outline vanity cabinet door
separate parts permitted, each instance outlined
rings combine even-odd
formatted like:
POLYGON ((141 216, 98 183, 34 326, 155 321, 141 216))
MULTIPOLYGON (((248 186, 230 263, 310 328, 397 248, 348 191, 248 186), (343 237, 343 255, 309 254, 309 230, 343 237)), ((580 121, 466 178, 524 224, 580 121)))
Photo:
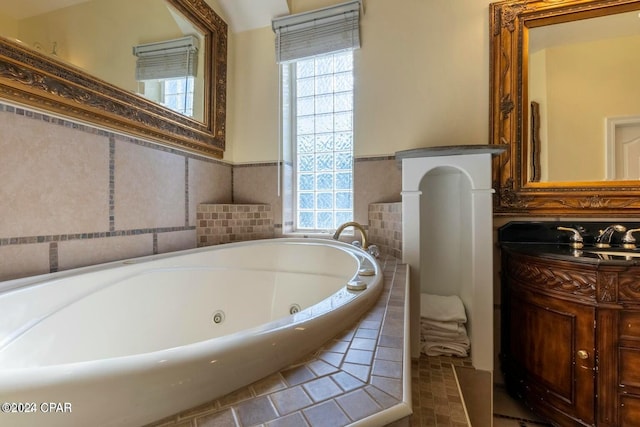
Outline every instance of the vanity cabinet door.
POLYGON ((595 348, 594 327, 595 311, 593 307, 570 302, 556 298, 515 291, 511 295, 511 325, 510 352, 514 362, 522 371, 523 380, 526 385, 524 392, 526 401, 533 406, 539 406, 539 410, 561 425, 576 425, 575 421, 589 425, 594 424, 595 359, 594 354, 595 348))
POLYGON ((619 371, 617 384, 619 392, 619 421, 618 425, 621 427, 631 427, 640 425, 640 312, 635 309, 627 309, 620 313, 618 351, 617 351, 619 371))
MULTIPOLYGON (((562 286, 555 286, 552 277, 568 276, 564 265, 561 273, 545 261, 513 255, 503 258, 503 329, 502 358, 506 384, 512 394, 520 396, 527 405, 560 426, 582 426, 595 425, 596 346, 595 329, 596 306, 586 298, 581 298, 569 292, 564 295, 562 286)), ((583 273, 575 270, 571 275, 576 276, 583 273)))

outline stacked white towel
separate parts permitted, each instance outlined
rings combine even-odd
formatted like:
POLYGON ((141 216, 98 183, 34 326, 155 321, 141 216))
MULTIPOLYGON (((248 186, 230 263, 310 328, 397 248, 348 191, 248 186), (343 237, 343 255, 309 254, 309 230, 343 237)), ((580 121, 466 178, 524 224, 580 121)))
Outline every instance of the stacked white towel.
POLYGON ((443 296, 428 294, 421 294, 421 331, 420 335, 421 345, 421 352, 429 356, 448 355, 466 357, 469 351, 470 343, 465 326, 467 319, 463 303, 458 296, 443 296))

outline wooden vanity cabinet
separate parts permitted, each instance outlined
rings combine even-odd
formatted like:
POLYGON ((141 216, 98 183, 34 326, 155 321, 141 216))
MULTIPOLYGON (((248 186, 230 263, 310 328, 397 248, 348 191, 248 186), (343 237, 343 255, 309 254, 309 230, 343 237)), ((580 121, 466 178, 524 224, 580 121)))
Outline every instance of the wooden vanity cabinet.
POLYGON ((558 426, 600 426, 621 427, 640 426, 640 267, 627 263, 579 262, 558 258, 528 254, 503 248, 502 265, 502 338, 501 361, 506 385, 509 392, 523 401, 526 405, 558 426))

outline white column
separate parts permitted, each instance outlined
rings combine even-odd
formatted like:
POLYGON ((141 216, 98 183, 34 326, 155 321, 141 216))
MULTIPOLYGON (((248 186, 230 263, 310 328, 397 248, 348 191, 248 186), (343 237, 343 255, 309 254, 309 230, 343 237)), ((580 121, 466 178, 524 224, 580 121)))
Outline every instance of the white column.
POLYGON ((419 358, 420 354, 420 240, 420 199, 422 192, 418 190, 401 191, 402 199, 402 230, 403 236, 402 249, 403 257, 402 262, 409 266, 410 274, 410 332, 411 358, 419 358))
MULTIPOLYGON (((493 332, 493 263, 492 206, 492 196, 494 189, 472 189, 472 213, 473 221, 472 254, 473 300, 474 307, 471 322, 472 329, 471 338, 472 360, 473 366, 477 369, 493 372, 493 353, 494 349, 493 332)), ((489 155, 488 163, 491 160, 489 155)))

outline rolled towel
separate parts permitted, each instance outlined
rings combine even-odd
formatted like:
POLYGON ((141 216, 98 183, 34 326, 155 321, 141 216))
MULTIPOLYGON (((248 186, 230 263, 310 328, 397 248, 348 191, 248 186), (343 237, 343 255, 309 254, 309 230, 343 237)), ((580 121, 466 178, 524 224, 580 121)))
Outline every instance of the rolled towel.
POLYGON ((467 319, 463 303, 458 295, 444 296, 422 293, 420 297, 420 309, 421 317, 433 320, 447 322, 454 322, 465 323, 467 319))

